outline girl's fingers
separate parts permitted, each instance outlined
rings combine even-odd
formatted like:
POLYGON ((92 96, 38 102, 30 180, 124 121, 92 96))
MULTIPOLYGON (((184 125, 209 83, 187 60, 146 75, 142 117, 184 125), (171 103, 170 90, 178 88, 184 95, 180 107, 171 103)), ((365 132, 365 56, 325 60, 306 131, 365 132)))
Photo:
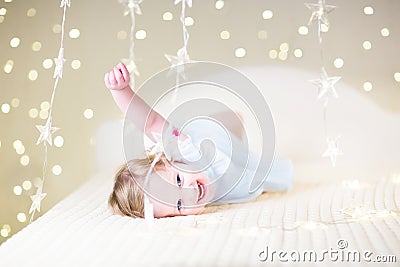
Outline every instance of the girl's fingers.
POLYGON ((129 72, 124 64, 121 63, 120 62, 119 67, 125 80, 128 81, 130 78, 129 72))
POLYGON ((118 84, 120 84, 124 82, 121 71, 116 67, 114 67, 113 70, 114 75, 116 80, 118 84))
POLYGON ((110 85, 114 86, 117 85, 117 80, 116 82, 115 76, 113 71, 109 72, 109 79, 110 85))

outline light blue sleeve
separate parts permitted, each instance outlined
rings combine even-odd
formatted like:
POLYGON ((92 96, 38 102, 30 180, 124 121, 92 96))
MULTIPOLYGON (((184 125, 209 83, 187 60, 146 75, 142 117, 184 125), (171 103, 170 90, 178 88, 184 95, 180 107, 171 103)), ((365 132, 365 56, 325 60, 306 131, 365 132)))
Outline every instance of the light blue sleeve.
POLYGON ((270 171, 263 185, 264 191, 275 192, 280 191, 284 191, 288 190, 293 187, 293 165, 291 160, 281 159, 276 159, 273 163, 270 171))

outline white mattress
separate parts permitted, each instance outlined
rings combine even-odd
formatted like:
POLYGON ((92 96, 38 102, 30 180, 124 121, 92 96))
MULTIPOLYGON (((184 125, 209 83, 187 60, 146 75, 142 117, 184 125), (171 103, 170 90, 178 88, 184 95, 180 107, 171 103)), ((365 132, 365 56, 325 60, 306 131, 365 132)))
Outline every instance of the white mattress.
MULTIPOLYGON (((399 266, 400 258, 400 215, 391 215, 381 218, 370 218, 355 222, 319 225, 303 225, 296 228, 296 222, 311 220, 329 222, 342 220, 344 216, 341 210, 352 205, 363 203, 366 208, 377 210, 400 210, 400 186, 397 180, 384 179, 366 184, 337 181, 329 185, 305 184, 297 183, 292 191, 285 193, 266 193, 253 202, 240 204, 209 207, 203 215, 157 219, 152 227, 146 224, 144 220, 112 215, 107 206, 107 198, 112 186, 112 172, 103 172, 4 243, 0 247, 0 266, 188 266, 264 266, 274 264, 283 264, 275 256, 274 260, 260 261, 260 252, 266 249, 286 252, 313 250, 320 255, 326 250, 333 249, 338 250, 338 240, 343 239, 349 246, 342 251, 371 251, 374 255, 393 255, 397 257, 397 263, 391 263, 387 266, 399 266)), ((350 264, 334 262, 324 259, 323 265, 341 266, 350 264)))

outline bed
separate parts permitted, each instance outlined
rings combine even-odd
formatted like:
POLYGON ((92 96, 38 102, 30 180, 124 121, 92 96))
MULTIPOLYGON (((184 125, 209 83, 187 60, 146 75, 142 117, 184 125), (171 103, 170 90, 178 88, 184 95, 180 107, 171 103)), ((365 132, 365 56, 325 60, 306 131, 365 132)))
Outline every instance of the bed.
MULTIPOLYGON (((0 249, 0 266, 262 266, 268 264, 282 264, 286 260, 290 262, 296 259, 302 263, 301 257, 307 251, 315 251, 320 261, 326 265, 346 265, 350 263, 321 258, 324 250, 372 252, 371 261, 378 255, 400 257, 400 214, 393 212, 400 209, 400 182, 398 177, 361 184, 350 180, 329 184, 306 184, 298 183, 289 193, 265 193, 254 201, 248 203, 209 207, 202 215, 157 219, 153 225, 147 223, 143 220, 112 215, 107 206, 107 200, 112 184, 109 178, 112 173, 103 172, 58 204, 45 214, 4 243, 0 249), (280 251, 292 253, 293 258, 286 257, 276 258, 280 251), (361 213, 353 212, 359 206, 361 213), (272 251, 276 251, 275 257, 271 258, 272 251)), ((307 265, 310 261, 308 255, 303 263, 307 265)), ((362 259, 358 264, 366 264, 362 259)), ((399 263, 390 263, 394 266, 399 263)))
MULTIPOLYGON (((316 261, 326 266, 367 265, 380 267, 384 260, 387 266, 400 266, 400 176, 398 172, 399 160, 399 142, 389 143, 399 135, 399 116, 383 112, 350 89, 342 91, 342 109, 338 108, 338 116, 345 116, 349 120, 344 122, 343 145, 347 151, 336 169, 332 169, 320 155, 321 143, 305 132, 297 131, 293 127, 308 128, 308 133, 320 130, 318 106, 313 110, 315 95, 310 91, 297 92, 298 88, 286 83, 292 81, 263 80, 265 69, 245 71, 259 84, 267 84, 266 88, 274 88, 279 83, 282 88, 278 93, 266 92, 275 115, 278 140, 278 153, 293 158, 295 165, 295 185, 290 191, 283 193, 265 193, 253 201, 247 203, 211 206, 201 215, 156 219, 152 225, 143 220, 113 215, 107 205, 107 199, 112 187, 113 174, 122 157, 121 144, 102 142, 102 140, 121 140, 120 121, 106 122, 99 130, 96 143, 102 143, 97 154, 97 175, 32 223, 13 236, 0 246, 0 266, 232 266, 257 266, 294 264, 306 267, 316 261), (362 138, 358 143, 367 144, 380 161, 360 149, 355 138, 362 138), (298 117, 298 100, 306 107, 301 115, 308 123, 298 117), (356 107, 363 111, 362 116, 368 116, 368 120, 364 120, 355 113, 349 112, 356 107), (372 124, 377 126, 366 133, 363 129, 372 124), (381 138, 384 131, 386 146, 379 146, 383 142, 381 138), (356 128, 347 128, 355 121, 359 122, 356 128), (298 94, 296 98, 287 99, 287 94, 298 94), (297 145, 312 144, 306 149, 297 145), (293 123, 287 124, 281 122, 288 120, 293 123)), ((293 70, 292 77, 304 79, 313 75, 293 70)), ((281 77, 280 73, 272 73, 271 77, 281 77)))

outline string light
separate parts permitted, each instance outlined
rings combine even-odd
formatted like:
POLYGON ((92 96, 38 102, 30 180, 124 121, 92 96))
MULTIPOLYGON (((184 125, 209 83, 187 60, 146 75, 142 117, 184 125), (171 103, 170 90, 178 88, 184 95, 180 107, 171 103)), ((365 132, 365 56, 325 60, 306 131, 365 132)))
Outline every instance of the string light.
POLYGON ((221 10, 224 6, 225 2, 222 0, 217 0, 215 3, 215 7, 217 10, 221 10))
POLYGON ((225 31, 221 31, 220 36, 221 39, 226 40, 230 39, 230 35, 229 31, 223 30, 225 31))
POLYGON ((270 10, 266 10, 264 11, 263 11, 262 15, 263 19, 268 20, 272 18, 273 16, 273 12, 270 10))
POLYGON ((173 18, 173 14, 170 12, 165 12, 163 15, 163 20, 166 21, 171 21, 173 18))
POLYGON ((34 17, 36 14, 36 9, 34 8, 30 8, 29 10, 28 8, 27 15, 29 17, 34 17))
POLYGON ((245 49, 240 47, 241 48, 237 48, 235 51, 235 55, 237 58, 241 58, 245 56, 246 55, 246 51, 245 49))
POLYGON ((20 44, 20 39, 17 37, 13 37, 10 41, 10 46, 13 48, 17 48, 20 44))

